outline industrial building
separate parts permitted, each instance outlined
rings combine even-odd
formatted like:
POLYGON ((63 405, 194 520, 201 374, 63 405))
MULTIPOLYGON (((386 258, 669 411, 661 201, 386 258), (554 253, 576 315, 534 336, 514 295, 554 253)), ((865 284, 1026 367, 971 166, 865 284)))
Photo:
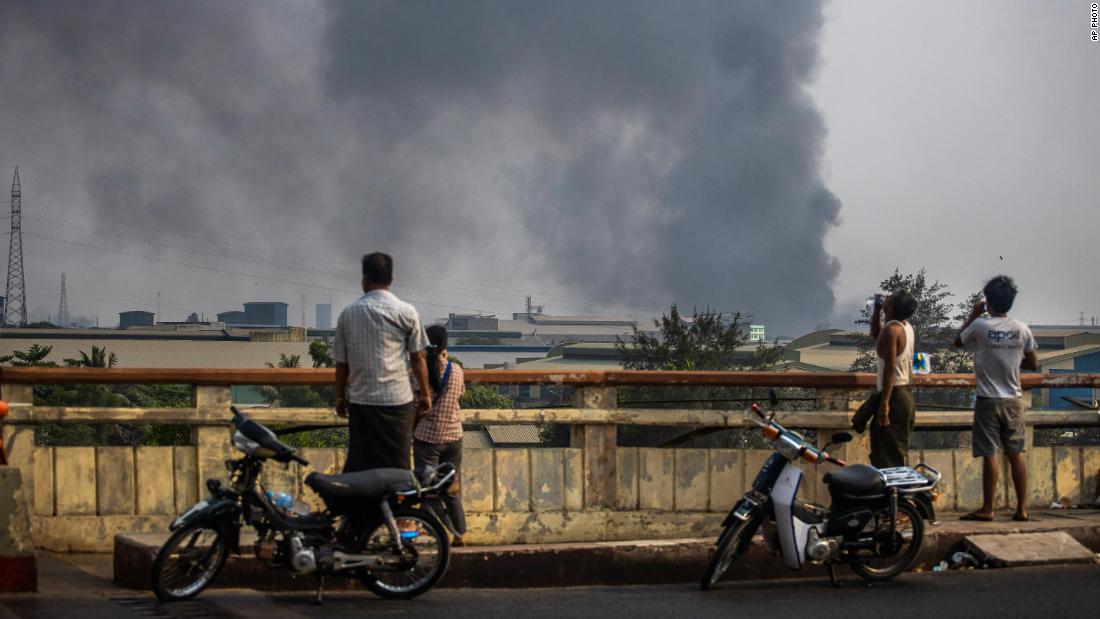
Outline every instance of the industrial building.
POLYGON ((119 328, 126 329, 134 327, 148 327, 154 325, 155 317, 155 313, 146 311, 135 310, 131 311, 127 311, 119 313, 119 328))
POLYGON ((287 314, 288 304, 283 302, 270 301, 244 302, 244 311, 228 311, 217 314, 218 321, 224 323, 229 326, 286 327, 288 323, 287 314))

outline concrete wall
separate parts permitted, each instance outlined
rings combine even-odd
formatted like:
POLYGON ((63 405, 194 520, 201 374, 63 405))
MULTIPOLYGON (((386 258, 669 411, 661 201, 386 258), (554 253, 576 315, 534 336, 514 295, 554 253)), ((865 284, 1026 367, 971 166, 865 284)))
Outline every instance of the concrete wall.
MULTIPOLYGON (((465 451, 462 486, 470 527, 469 539, 475 543, 522 543, 552 541, 585 541, 702 536, 713 534, 724 515, 746 489, 770 451, 764 450, 704 449, 617 448, 615 507, 586 509, 584 449, 578 448, 546 449, 472 449, 465 451)), ((115 532, 165 530, 172 517, 198 500, 204 477, 224 477, 220 462, 230 452, 208 454, 201 463, 195 446, 175 447, 36 447, 33 454, 33 527, 36 545, 54 550, 109 551, 115 532)), ((1031 505, 1046 506, 1063 495, 1075 503, 1091 502, 1100 492, 1100 447, 1041 447, 1030 451, 1031 505)), ((926 450, 911 454, 911 460, 927 462, 945 474, 937 507, 945 511, 972 509, 981 503, 981 463, 966 450, 926 450)), ((319 500, 300 482, 310 471, 335 472, 343 466, 344 452, 337 449, 304 449, 303 454, 313 466, 268 464, 263 482, 268 489, 292 493, 319 507, 319 500)), ((803 486, 803 498, 827 504, 827 493, 817 474, 803 486)), ((1006 474, 997 503, 1007 506, 1011 485, 1006 474)), ((216 430, 211 437, 199 436, 200 443, 220 440, 224 430, 216 430)))

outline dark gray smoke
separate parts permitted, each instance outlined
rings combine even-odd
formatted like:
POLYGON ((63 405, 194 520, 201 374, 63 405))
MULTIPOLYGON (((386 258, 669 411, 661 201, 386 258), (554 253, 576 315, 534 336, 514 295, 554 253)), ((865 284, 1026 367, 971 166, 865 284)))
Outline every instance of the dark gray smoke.
MULTIPOLYGON (((813 76, 823 18, 817 2, 479 1, 459 2, 342 2, 317 5, 258 3, 5 3, 0 9, 0 86, 28 93, 23 100, 0 99, 0 130, 0 164, 31 160, 66 170, 56 199, 93 204, 102 216, 217 240, 345 259, 372 248, 389 248, 409 275, 408 296, 438 303, 498 310, 516 308, 525 289, 543 293, 552 312, 625 311, 670 303, 749 311, 787 333, 782 321, 815 321, 830 315, 837 264, 823 249, 824 234, 837 222, 839 204, 818 173, 825 128, 805 88, 813 76)), ((209 262, 204 263, 340 288, 349 282, 287 269, 286 265, 209 262)), ((234 276, 198 272, 223 306, 244 300, 234 276)), ((190 262, 200 260, 178 247, 131 245, 122 246, 190 262)), ((300 288, 266 282, 288 298, 300 288)))

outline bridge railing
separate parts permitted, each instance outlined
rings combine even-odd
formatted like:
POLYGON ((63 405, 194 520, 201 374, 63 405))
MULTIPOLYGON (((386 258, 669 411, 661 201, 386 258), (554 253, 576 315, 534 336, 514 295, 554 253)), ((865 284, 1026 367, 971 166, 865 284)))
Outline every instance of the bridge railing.
MULTIPOLYGON (((571 385, 575 396, 570 407, 464 410, 464 422, 487 424, 565 424, 571 427, 570 447, 467 449, 464 457, 463 494, 474 542, 571 541, 709 535, 770 453, 764 449, 641 448, 620 446, 616 438, 621 425, 752 428, 742 409, 654 408, 618 407, 618 387, 795 387, 813 389, 814 410, 782 411, 778 418, 788 427, 816 431, 819 437, 850 427, 851 415, 873 387, 874 375, 854 373, 569 371, 466 370, 468 383, 571 385)), ((58 550, 108 550, 114 532, 163 531, 173 515, 197 500, 205 479, 225 476, 224 460, 232 455, 227 431, 232 385, 329 385, 335 380, 332 369, 268 369, 246 370, 178 369, 1 368, 0 393, 10 406, 2 431, 10 463, 23 471, 37 545, 58 550), (32 386, 53 384, 191 384, 192 406, 183 408, 34 406, 32 386), (179 424, 191 427, 189 445, 157 447, 53 447, 34 444, 36 425, 77 424, 179 424)), ((1100 425, 1096 411, 1032 410, 1028 416, 1028 457, 1031 470, 1030 503, 1045 506, 1065 496, 1073 503, 1091 502, 1100 491, 1100 446, 1033 446, 1034 428, 1086 428, 1100 425)), ((973 459, 967 448, 915 449, 910 460, 927 462, 945 473, 937 506, 942 510, 969 509, 981 503, 980 461, 973 459)), ((299 481, 310 470, 339 471, 345 458, 342 448, 303 449, 312 466, 268 466, 264 484, 318 502, 299 481)), ((251 408, 250 415, 265 424, 344 425, 330 408, 251 408)), ((971 411, 919 410, 916 421, 917 430, 966 430, 972 423, 971 411)), ((1025 375, 1025 389, 1100 387, 1098 374, 1025 375)), ((916 377, 914 386, 932 389, 971 389, 973 375, 929 375, 916 377)), ((808 470, 813 481, 802 490, 807 499, 828 501, 820 470, 808 470)), ((866 435, 837 450, 848 461, 866 461, 866 435)), ((1005 506, 1011 500, 1006 475, 997 500, 1005 506)))

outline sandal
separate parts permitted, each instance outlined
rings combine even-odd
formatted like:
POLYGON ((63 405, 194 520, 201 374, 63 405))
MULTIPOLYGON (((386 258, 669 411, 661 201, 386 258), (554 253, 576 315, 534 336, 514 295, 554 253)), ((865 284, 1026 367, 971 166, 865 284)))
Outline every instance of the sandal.
POLYGON ((959 520, 966 521, 989 522, 994 522, 994 516, 988 516, 981 514, 978 512, 973 512, 960 516, 959 520))
POLYGON ((1012 517, 1013 521, 1021 522, 1032 521, 1033 519, 1028 515, 1021 515, 1015 512, 1012 517))

